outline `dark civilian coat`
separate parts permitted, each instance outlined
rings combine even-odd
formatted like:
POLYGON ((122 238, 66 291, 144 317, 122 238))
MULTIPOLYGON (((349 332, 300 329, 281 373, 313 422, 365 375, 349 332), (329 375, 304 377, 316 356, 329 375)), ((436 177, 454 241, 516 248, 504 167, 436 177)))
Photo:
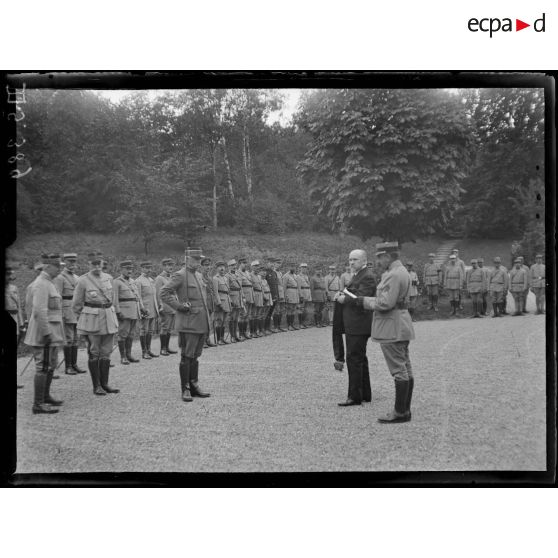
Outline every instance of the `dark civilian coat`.
MULTIPOLYGON (((373 313, 370 311, 356 305, 356 300, 345 294, 345 301, 343 305, 343 323, 345 333, 351 335, 370 335, 373 313)), ((362 296, 373 297, 376 293, 376 282, 372 271, 365 267, 359 270, 345 286, 347 290, 357 296, 362 296)))

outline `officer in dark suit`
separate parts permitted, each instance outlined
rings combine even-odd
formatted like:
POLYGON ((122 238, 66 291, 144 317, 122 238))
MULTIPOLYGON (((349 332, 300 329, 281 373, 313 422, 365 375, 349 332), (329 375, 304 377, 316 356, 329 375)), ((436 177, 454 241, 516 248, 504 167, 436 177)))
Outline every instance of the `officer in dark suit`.
POLYGON ((345 289, 355 297, 341 293, 336 297, 336 301, 343 305, 343 323, 346 339, 346 358, 349 380, 348 399, 338 405, 342 406, 360 405, 362 401, 371 402, 371 392, 368 362, 366 354, 366 345, 371 333, 372 312, 356 305, 357 297, 374 297, 376 292, 376 283, 373 273, 367 266, 367 258, 365 250, 353 250, 348 257, 351 270, 354 274, 345 289))

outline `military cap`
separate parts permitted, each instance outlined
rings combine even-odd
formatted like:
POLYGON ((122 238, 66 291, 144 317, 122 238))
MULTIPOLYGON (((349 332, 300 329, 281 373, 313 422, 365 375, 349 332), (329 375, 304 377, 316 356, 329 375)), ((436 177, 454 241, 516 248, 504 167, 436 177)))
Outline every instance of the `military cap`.
POLYGON ((414 264, 413 262, 408 260, 406 263, 406 265, 411 266, 415 265, 414 264))
POLYGON ((88 254, 88 260, 90 263, 94 263, 99 262, 103 260, 103 254, 99 251, 93 251, 88 254))
POLYGON ((140 267, 152 267, 152 262, 150 261, 144 261, 139 263, 140 267))
POLYGON ((207 257, 203 257, 201 260, 201 264, 205 264, 203 263, 208 262, 211 263, 212 262, 211 258, 207 257))
POLYGON ((33 270, 34 269, 36 271, 42 270, 44 268, 44 264, 41 262, 34 264, 33 270))
POLYGON ((226 263, 224 261, 220 260, 215 263, 216 268, 217 267, 222 266, 226 266, 226 263))
POLYGON ((239 257, 238 262, 241 263, 247 263, 247 258, 245 257, 239 257))
POLYGON ((161 261, 161 265, 165 265, 169 264, 174 263, 173 259, 171 258, 165 258, 161 261))
POLYGON ((449 256, 449 259, 456 259, 456 258, 455 254, 453 254, 449 256))
POLYGON ((451 250, 453 251, 451 252, 455 252, 453 253, 458 252, 460 251, 456 248, 455 248, 451 250))
POLYGON ((435 253, 430 253, 429 252, 428 257, 435 257, 435 253))
POLYGON ((470 262, 471 264, 476 263, 478 263, 478 260, 473 258, 473 259, 470 260, 470 262))
POLYGON ((60 265, 61 263, 60 255, 57 253, 46 253, 41 255, 41 259, 43 264, 46 265, 52 264, 53 265, 60 265))
POLYGON ((259 260, 255 260, 251 262, 251 266, 259 266, 260 264, 259 260))
POLYGON ((64 253, 62 257, 63 257, 63 259, 73 260, 77 260, 77 253, 64 253))
POLYGON ((495 256, 497 257, 494 257, 493 261, 496 263, 501 263, 501 258, 499 256, 495 256))
POLYGON ((237 262, 234 258, 230 260, 227 263, 228 266, 235 265, 237 264, 237 262))
POLYGON ((484 259, 481 257, 482 258, 477 258, 477 262, 480 263, 484 263, 484 259))
POLYGON ((300 262, 299 267, 307 267, 309 266, 305 263, 301 263, 300 262))
POLYGON ((514 263, 521 263, 522 259, 519 257, 517 257, 514 259, 514 263))
POLYGON ((396 241, 391 241, 389 242, 384 242, 376 244, 376 256, 382 255, 387 253, 399 251, 399 243, 396 241))
POLYGON ((132 268, 133 266, 133 262, 130 260, 123 260, 125 261, 121 261, 119 265, 120 265, 121 268, 132 268))
POLYGON ((185 256, 187 257, 200 258, 200 259, 204 257, 202 253, 202 252, 201 248, 197 248, 188 247, 185 251, 185 256))
POLYGON ((536 253, 535 258, 541 258, 544 257, 540 254, 537 254, 536 253))
POLYGON ((279 263, 281 264, 283 260, 281 260, 283 259, 278 257, 273 260, 275 263, 279 263))

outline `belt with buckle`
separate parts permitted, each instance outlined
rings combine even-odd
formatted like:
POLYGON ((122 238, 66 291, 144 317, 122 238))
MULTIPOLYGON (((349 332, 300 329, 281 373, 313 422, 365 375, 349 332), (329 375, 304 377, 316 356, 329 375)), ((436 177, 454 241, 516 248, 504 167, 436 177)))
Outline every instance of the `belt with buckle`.
POLYGON ((73 298, 73 296, 71 295, 63 295, 62 298, 64 300, 72 300, 73 298))
POLYGON ((85 301, 84 306, 85 306, 97 308, 104 308, 106 309, 112 307, 112 303, 101 303, 97 304, 86 302, 85 301))
POLYGON ((138 299, 134 298, 119 298, 118 301, 121 302, 134 302, 138 299))

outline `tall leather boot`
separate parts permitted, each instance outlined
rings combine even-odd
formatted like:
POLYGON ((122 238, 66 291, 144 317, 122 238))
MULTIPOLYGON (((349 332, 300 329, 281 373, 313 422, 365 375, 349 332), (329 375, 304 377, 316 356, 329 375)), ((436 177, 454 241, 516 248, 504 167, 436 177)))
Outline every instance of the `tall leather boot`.
POLYGON ((130 363, 127 358, 126 353, 125 340, 118 340, 118 346, 120 354, 121 360, 121 364, 125 365, 129 365, 130 363))
POLYGON ((190 359, 190 389, 192 397, 198 397, 203 398, 210 397, 210 393, 205 392, 200 388, 198 384, 199 364, 198 360, 194 358, 195 359, 190 359))
POLYGON ((406 405, 406 411, 405 411, 408 417, 409 421, 411 420, 411 403, 414 386, 414 377, 410 375, 409 379, 407 396, 406 405))
POLYGON ((410 421, 411 417, 406 412, 407 401, 409 386, 409 380, 395 380, 395 401, 394 410, 382 417, 378 418, 378 422, 385 423, 398 423, 410 421))
POLYGON ((258 330, 260 334, 260 337, 266 336, 267 334, 266 330, 265 329, 265 318, 259 318, 258 323, 258 330))
POLYGON ((177 354, 178 351, 172 350, 170 348, 171 333, 169 332, 167 332, 166 337, 166 348, 168 355, 177 354))
POLYGON ((125 341, 126 354, 127 360, 131 363, 135 363, 139 362, 139 360, 134 358, 131 353, 133 343, 133 339, 132 337, 128 337, 125 341))
POLYGON ((55 370, 49 369, 47 373, 44 391, 44 402, 49 405, 54 406, 61 406, 63 403, 63 401, 54 399, 50 394, 50 388, 55 370))
POLYGON ((493 318, 495 318, 499 317, 499 304, 497 303, 493 303, 493 318))
POLYGON ((96 395, 102 396, 106 395, 106 393, 100 384, 100 368, 99 359, 93 358, 88 361, 88 365, 92 381, 93 387, 93 393, 96 395))
POLYGON ((103 390, 107 393, 118 393, 121 391, 118 389, 112 388, 108 385, 110 364, 110 360, 102 358, 103 359, 99 359, 100 384, 103 390))
POLYGON ((148 333, 146 336, 146 340, 145 340, 147 352, 150 357, 154 358, 158 358, 160 356, 155 354, 151 351, 151 346, 152 334, 148 333))
POLYGON ((170 336, 166 333, 160 333, 159 339, 160 341, 160 355, 165 356, 169 356, 168 350, 167 349, 167 345, 169 337, 170 336))
POLYGON ((33 414, 53 414, 58 412, 59 410, 45 403, 45 393, 48 369, 46 365, 41 372, 36 371, 34 379, 34 402, 32 408, 33 414))
MULTIPOLYGON (((300 328, 299 326, 295 325, 295 314, 292 314, 291 317, 291 326, 293 330, 299 330, 300 328)), ((298 314, 297 315, 298 317, 298 314)))
POLYGON ((65 374, 70 375, 76 375, 77 373, 72 367, 72 350, 71 352, 72 347, 70 346, 64 346, 63 348, 65 367, 65 374))
POLYGON ((78 350, 78 346, 76 345, 72 345, 71 348, 71 365, 73 370, 78 374, 86 373, 86 370, 79 368, 77 364, 78 350))
POLYGON ((188 402, 193 401, 190 390, 190 367, 191 359, 186 357, 182 357, 179 366, 179 370, 181 386, 181 396, 183 401, 188 402))
POLYGON ((437 307, 438 300, 438 296, 436 295, 433 296, 434 306, 434 311, 437 312, 438 312, 438 305, 437 307))
POLYGON ((151 357, 148 353, 147 351, 146 340, 146 336, 144 335, 140 335, 140 341, 142 352, 142 358, 145 359, 151 359, 151 357))
POLYGON ((233 322, 229 322, 229 325, 230 343, 236 343, 237 341, 234 334, 234 324, 233 322))
POLYGON ((233 324, 233 331, 234 337, 238 343, 243 341, 242 335, 241 337, 239 330, 240 322, 236 322, 236 320, 233 324))

